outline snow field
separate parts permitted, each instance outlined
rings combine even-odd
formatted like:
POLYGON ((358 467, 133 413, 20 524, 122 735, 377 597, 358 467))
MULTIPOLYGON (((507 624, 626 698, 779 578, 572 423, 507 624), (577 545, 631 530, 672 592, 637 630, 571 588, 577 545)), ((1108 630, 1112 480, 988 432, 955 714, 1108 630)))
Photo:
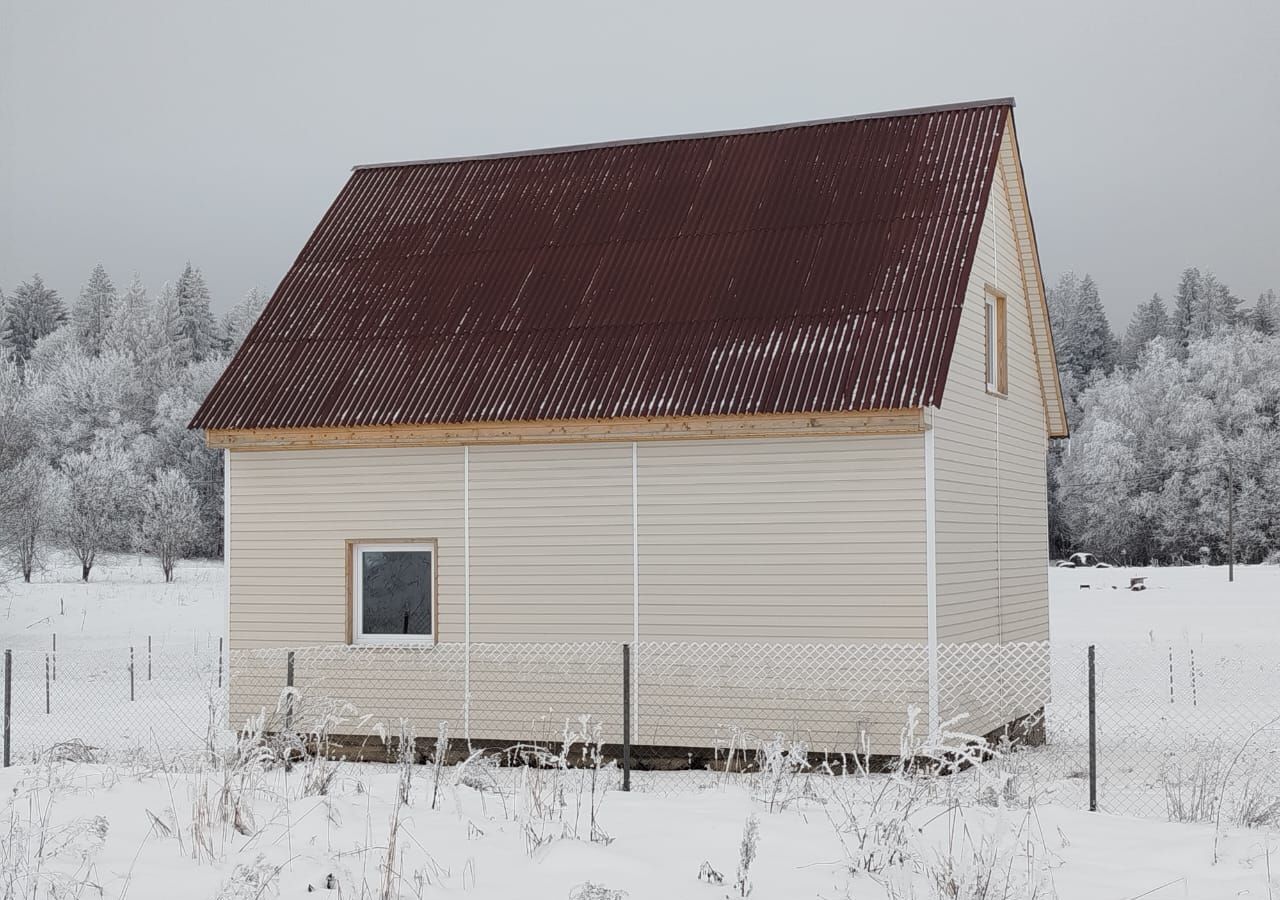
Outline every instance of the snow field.
POLYGON ((226 634, 225 570, 219 561, 182 561, 177 565, 174 582, 166 584, 156 560, 134 556, 109 556, 94 566, 88 585, 80 581, 78 564, 62 556, 27 584, 16 578, 0 585, 0 644, 9 649, 50 650, 56 634, 58 650, 94 650, 145 647, 149 635, 154 649, 216 656, 218 639, 226 634))
POLYGON ((1234 829, 1220 837, 1216 865, 1212 825, 1175 825, 1118 818, 1049 806, 1025 808, 920 804, 900 835, 890 827, 896 821, 868 804, 798 798, 777 810, 746 788, 733 787, 674 797, 611 792, 598 799, 596 840, 591 838, 588 788, 567 777, 552 791, 555 773, 532 770, 503 796, 459 783, 457 770, 444 769, 438 792, 432 767, 414 766, 408 806, 398 804, 399 775, 394 766, 346 765, 332 778, 327 795, 308 793, 305 767, 170 773, 67 763, 0 772, 6 839, 0 861, 0 880, 52 896, 168 900, 180 884, 181 896, 192 898, 322 897, 415 898, 462 896, 493 900, 627 896, 630 900, 741 897, 740 878, 757 898, 857 898, 861 900, 957 897, 1024 898, 1226 898, 1273 895, 1280 881, 1267 865, 1280 844, 1274 833, 1234 829), (741 870, 744 831, 754 818, 759 832, 751 865, 741 870), (859 828, 878 822, 887 828, 865 846, 874 853, 860 853, 859 828), (989 881, 987 894, 948 892, 937 885, 946 879, 967 891, 989 881), (710 869, 722 877, 722 885, 698 877, 710 869))

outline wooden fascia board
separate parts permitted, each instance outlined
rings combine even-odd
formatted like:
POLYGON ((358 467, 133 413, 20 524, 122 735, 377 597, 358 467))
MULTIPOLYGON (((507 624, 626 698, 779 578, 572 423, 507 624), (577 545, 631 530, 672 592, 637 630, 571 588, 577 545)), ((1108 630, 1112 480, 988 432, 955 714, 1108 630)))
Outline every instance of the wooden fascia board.
POLYGON ((669 418, 486 423, 455 425, 432 425, 226 430, 206 430, 206 441, 209 448, 241 450, 279 450, 325 448, 383 448, 388 447, 505 444, 572 443, 590 442, 899 434, 923 433, 923 412, 918 409, 796 415, 753 415, 694 418, 669 418))
POLYGON ((1011 179, 1016 185, 1022 203, 1014 205, 1011 192, 1006 189, 1015 236, 1019 245, 1024 291, 1032 324, 1044 336, 1048 354, 1047 360, 1041 357, 1037 342, 1033 340, 1040 377, 1048 434, 1050 438, 1066 437, 1068 433, 1067 419, 1054 348, 1045 287, 1038 249, 1012 113, 1009 112, 1005 133, 1010 149, 1007 159, 1003 152, 999 155, 1007 186, 1011 179))

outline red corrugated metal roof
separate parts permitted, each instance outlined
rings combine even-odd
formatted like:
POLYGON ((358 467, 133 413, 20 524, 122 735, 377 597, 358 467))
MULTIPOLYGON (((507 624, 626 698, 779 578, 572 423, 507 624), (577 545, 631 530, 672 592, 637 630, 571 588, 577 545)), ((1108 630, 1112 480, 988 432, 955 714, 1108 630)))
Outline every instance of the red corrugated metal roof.
POLYGON ((307 243, 247 339, 194 418, 193 428, 236 429, 841 411, 917 407, 940 401, 1010 100, 721 134, 679 137, 489 157, 358 168, 307 243))

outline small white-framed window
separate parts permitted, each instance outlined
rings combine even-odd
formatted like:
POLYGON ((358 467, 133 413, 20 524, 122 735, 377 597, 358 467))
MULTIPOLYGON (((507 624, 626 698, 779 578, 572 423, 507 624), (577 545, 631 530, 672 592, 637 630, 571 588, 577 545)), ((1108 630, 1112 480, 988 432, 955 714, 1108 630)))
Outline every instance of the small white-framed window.
POLYGON ((436 639, 435 579, 436 571, 436 550, 434 542, 401 543, 356 542, 351 545, 352 587, 352 642, 359 644, 411 644, 434 643, 436 639))
POLYGON ((1008 385, 1007 380, 1006 315, 1005 295, 988 290, 985 300, 985 378, 987 391, 999 395, 1007 394, 1008 385))

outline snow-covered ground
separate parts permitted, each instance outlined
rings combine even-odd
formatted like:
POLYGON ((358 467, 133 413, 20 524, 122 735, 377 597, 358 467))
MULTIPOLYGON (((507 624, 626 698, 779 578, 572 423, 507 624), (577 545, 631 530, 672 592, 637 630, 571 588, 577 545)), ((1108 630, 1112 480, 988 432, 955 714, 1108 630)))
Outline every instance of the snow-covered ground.
POLYGON ((62 556, 27 584, 16 578, 0 584, 0 645, 10 649, 49 650, 56 634, 59 650, 71 650, 144 646, 149 635, 156 649, 167 647, 207 654, 226 630, 225 575, 219 561, 183 561, 177 566, 174 583, 166 584, 155 559, 132 556, 112 556, 102 559, 92 570, 89 584, 81 582, 79 564, 62 556))
POLYGON ((1229 582, 1227 566, 1169 568, 1050 569, 1051 637, 1054 642, 1074 643, 1159 642, 1280 642, 1280 566, 1238 566, 1235 571, 1235 582, 1229 582), (1131 578, 1145 577, 1147 591, 1129 591, 1131 578))
MULTIPOLYGON (((1083 812, 1078 745, 1066 759, 1030 754, 1008 805, 949 808, 935 796, 909 816, 906 863, 875 874, 856 872, 856 837, 847 816, 865 824, 876 816, 865 802, 846 808, 835 795, 799 798, 774 812, 741 782, 683 780, 679 789, 602 796, 598 822, 609 840, 593 840, 570 789, 561 808, 508 770, 502 793, 476 791, 459 769, 444 769, 435 810, 433 770, 416 766, 411 804, 402 808, 392 897, 610 898, 587 883, 637 897, 734 897, 744 827, 752 814, 759 818, 759 846, 749 873, 754 897, 899 898, 966 897, 934 889, 948 858, 971 876, 975 866, 1022 873, 1004 897, 1153 898, 1269 897, 1280 890, 1280 828, 1243 828, 1225 817, 1215 865, 1212 824, 1177 824, 1083 812), (697 878, 704 862, 725 878, 713 887, 697 878)), ((307 791, 305 766, 235 774, 245 796, 240 834, 217 814, 226 767, 176 774, 118 763, 35 765, 19 754, 20 765, 0 773, 0 882, 40 896, 153 898, 181 896, 247 898, 325 896, 326 875, 334 874, 334 897, 380 897, 398 776, 392 766, 346 765, 323 798, 307 791)), ((1221 734, 1188 735, 1186 727, 1231 700, 1252 709, 1251 691, 1280 692, 1280 567, 1240 567, 1232 584, 1223 567, 1050 571, 1055 680, 1066 670, 1073 691, 1080 686, 1082 644, 1099 644, 1103 799, 1134 797, 1163 809, 1166 789, 1156 775, 1160 753, 1126 759, 1118 750, 1140 748, 1157 734, 1186 746, 1185 772, 1222 765, 1238 744, 1205 750, 1221 734), (1147 591, 1127 591, 1132 577, 1146 577, 1147 591), (1128 670, 1142 675, 1129 685, 1120 676, 1128 670)), ((217 563, 184 563, 174 584, 164 584, 153 561, 119 557, 102 562, 84 586, 74 565, 55 565, 30 584, 0 584, 0 644, 40 671, 23 672, 14 723, 94 739, 96 727, 121 732, 159 752, 202 746, 204 697, 216 694, 218 643, 225 627, 224 572, 217 563), (90 685, 121 702, 75 705, 78 684, 90 685), (158 734, 154 724, 178 707, 198 713, 158 734), (61 670, 46 681, 42 665, 56 633, 61 670)), ((1248 753, 1261 800, 1280 789, 1252 756, 1280 751, 1263 740, 1248 753)))
POLYGON ((52 769, 11 769, 0 775, 0 790, 8 798, 0 816, 7 833, 0 849, 0 883, 19 887, 14 896, 132 898, 429 898, 461 896, 495 900, 627 897, 631 900, 741 897, 740 872, 754 898, 908 898, 1097 899, 1271 897, 1280 884, 1269 858, 1280 850, 1280 836, 1263 830, 1225 829, 1216 849, 1212 825, 1178 825, 1125 819, 1049 806, 1023 808, 921 804, 900 834, 887 829, 861 851, 857 826, 900 821, 889 807, 799 798, 778 811, 747 788, 732 787, 673 797, 612 792, 597 798, 595 839, 591 839, 591 795, 570 776, 559 786, 564 805, 553 801, 555 773, 529 771, 529 780, 501 796, 458 783, 456 771, 444 770, 438 792, 431 767, 414 767, 408 805, 398 806, 398 774, 391 766, 347 766, 333 779, 326 796, 308 792, 305 768, 248 773, 223 770, 192 774, 142 773, 91 765, 63 764, 52 769), (743 835, 753 818, 758 823, 753 860, 742 873, 743 835), (724 879, 708 884, 708 869, 724 879))

